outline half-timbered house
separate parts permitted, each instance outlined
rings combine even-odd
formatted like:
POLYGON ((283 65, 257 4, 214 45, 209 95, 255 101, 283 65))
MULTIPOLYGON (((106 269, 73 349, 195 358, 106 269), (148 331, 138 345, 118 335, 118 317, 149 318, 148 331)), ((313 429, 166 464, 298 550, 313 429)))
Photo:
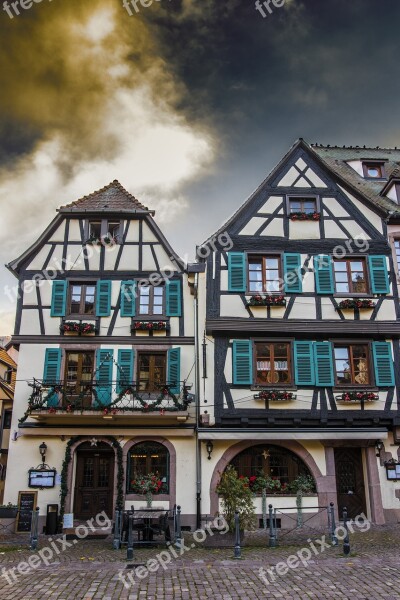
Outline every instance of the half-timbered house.
MULTIPOLYGON (((229 252, 216 247, 205 260, 206 315, 203 383, 200 401, 202 422, 199 435, 211 453, 203 468, 203 511, 213 513, 219 508, 215 487, 226 464, 234 464, 240 475, 256 477, 262 472, 276 481, 272 502, 278 510, 297 506, 291 494, 302 475, 311 475, 315 485, 304 498, 305 507, 326 507, 331 501, 341 509, 346 506, 351 517, 364 513, 377 524, 400 517, 400 486, 395 479, 388 481, 385 461, 398 458, 399 430, 399 300, 394 257, 400 254, 395 234, 393 251, 388 241, 388 221, 395 218, 399 196, 399 151, 311 146, 300 139, 245 203, 211 239, 223 233, 233 241, 229 252)), ((261 501, 257 499, 257 509, 261 513, 261 501)))
POLYGON ((187 461, 194 451, 195 410, 189 385, 194 381, 194 337, 193 304, 185 265, 169 244, 154 220, 154 214, 123 188, 117 180, 102 189, 60 208, 56 216, 37 241, 8 267, 17 278, 19 288, 14 343, 19 345, 19 368, 12 425, 14 440, 11 445, 5 501, 16 502, 19 492, 31 485, 37 488, 41 520, 45 517, 47 503, 59 504, 60 511, 74 514, 75 519, 87 519, 104 510, 111 516, 116 507, 142 506, 144 500, 137 483, 141 476, 154 472, 160 481, 156 504, 166 508, 180 503, 188 520, 195 511, 195 475, 192 469, 187 470, 187 461), (42 484, 34 468, 49 476, 42 484), (50 475, 53 468, 57 471, 53 482, 50 475))

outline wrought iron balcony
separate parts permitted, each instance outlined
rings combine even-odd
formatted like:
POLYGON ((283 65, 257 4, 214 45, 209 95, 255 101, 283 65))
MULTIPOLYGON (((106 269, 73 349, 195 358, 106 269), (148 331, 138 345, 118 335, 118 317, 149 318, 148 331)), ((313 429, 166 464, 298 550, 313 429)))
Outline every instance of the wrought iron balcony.
POLYGON ((49 382, 35 379, 29 385, 32 389, 32 393, 29 398, 27 411, 20 420, 21 424, 32 414, 45 412, 50 415, 60 413, 90 413, 99 414, 103 416, 137 412, 146 413, 171 413, 188 410, 188 406, 194 399, 193 395, 189 393, 190 387, 186 382, 180 382, 180 391, 178 395, 170 391, 178 386, 176 382, 157 385, 157 390, 153 392, 143 391, 143 383, 123 383, 115 381, 107 383, 96 381, 84 381, 71 383, 62 381, 56 382, 49 382))

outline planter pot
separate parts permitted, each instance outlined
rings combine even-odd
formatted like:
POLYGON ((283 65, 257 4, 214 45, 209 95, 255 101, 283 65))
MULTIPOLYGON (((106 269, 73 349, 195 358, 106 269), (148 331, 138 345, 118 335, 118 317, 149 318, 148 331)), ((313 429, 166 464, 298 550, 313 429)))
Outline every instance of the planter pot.
POLYGON ((73 331, 65 331, 62 333, 66 336, 79 336, 79 332, 73 331))
POLYGON ((12 518, 12 519, 16 518, 18 512, 18 508, 0 508, 0 518, 12 518))
MULTIPOLYGON (((205 547, 216 548, 233 548, 235 545, 235 534, 230 532, 224 533, 226 534, 221 533, 217 530, 212 530, 213 534, 212 536, 209 531, 205 530, 207 536, 204 542, 198 544, 205 547)), ((241 530, 240 535, 240 540, 241 546, 245 546, 245 532, 241 530)))

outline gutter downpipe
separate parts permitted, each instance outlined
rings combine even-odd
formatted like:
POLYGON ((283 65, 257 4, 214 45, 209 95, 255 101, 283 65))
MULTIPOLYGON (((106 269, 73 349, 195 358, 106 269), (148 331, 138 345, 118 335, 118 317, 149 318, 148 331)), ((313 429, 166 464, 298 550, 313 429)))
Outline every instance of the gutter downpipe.
POLYGON ((196 444, 196 529, 201 529, 201 494, 202 480, 201 457, 201 442, 199 439, 198 433, 200 420, 200 382, 199 359, 199 326, 198 303, 198 287, 199 278, 198 273, 195 274, 194 297, 195 336, 195 384, 196 406, 196 426, 195 430, 196 444))

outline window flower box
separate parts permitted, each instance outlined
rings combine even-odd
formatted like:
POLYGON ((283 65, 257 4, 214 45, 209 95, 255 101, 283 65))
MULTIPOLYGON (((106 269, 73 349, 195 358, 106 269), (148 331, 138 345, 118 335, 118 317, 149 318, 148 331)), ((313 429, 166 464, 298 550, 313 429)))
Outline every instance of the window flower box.
POLYGON ((247 303, 247 306, 255 307, 256 306, 286 306, 286 298, 282 295, 263 295, 265 296, 258 295, 254 295, 250 297, 247 303))
POLYGON ((94 335, 98 332, 96 326, 94 323, 80 322, 69 321, 65 321, 60 328, 60 332, 66 335, 94 335))
POLYGON ((373 402, 379 400, 379 395, 375 393, 370 391, 346 391, 339 395, 335 397, 336 401, 340 403, 359 403, 363 401, 366 402, 373 402))
POLYGON ((263 390, 258 393, 254 398, 267 401, 278 402, 284 402, 291 401, 297 398, 294 393, 283 390, 263 390))
POLYGON ((356 299, 346 299, 339 302, 338 308, 343 310, 350 309, 371 309, 375 308, 376 304, 370 299, 356 299))
POLYGON ((321 216, 319 212, 308 213, 302 212, 291 212, 289 216, 290 220, 295 221, 319 221, 321 216))
POLYGON ((167 323, 164 321, 136 321, 132 326, 131 331, 165 331, 167 328, 167 323))

